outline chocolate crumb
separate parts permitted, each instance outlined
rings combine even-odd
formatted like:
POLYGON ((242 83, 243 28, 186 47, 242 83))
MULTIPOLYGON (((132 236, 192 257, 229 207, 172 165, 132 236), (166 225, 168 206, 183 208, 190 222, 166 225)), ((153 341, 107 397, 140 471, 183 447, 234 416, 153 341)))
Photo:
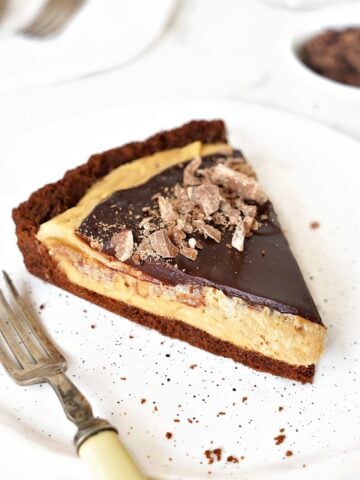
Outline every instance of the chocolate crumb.
POLYGON ((42 303, 39 307, 40 310, 44 310, 44 309, 46 305, 45 303, 42 303))
POLYGON ((145 402, 148 401, 144 398, 141 399, 141 404, 147 403, 145 402))
POLYGON ((192 366, 191 364, 189 368, 191 369, 195 369, 197 366, 197 364, 192 364, 192 366))
POLYGON ((245 396, 243 397, 242 398, 242 402, 244 403, 249 399, 247 398, 249 397, 245 396))
POLYGON ((280 433, 282 433, 286 430, 283 428, 281 428, 279 429, 280 433))
POLYGON ((125 381, 127 380, 127 377, 120 377, 120 380, 125 381))
POLYGON ((96 327, 96 325, 95 324, 91 324, 90 328, 91 326, 91 329, 95 329, 96 327))
POLYGON ((213 450, 211 450, 209 449, 204 452, 204 454, 208 461, 208 464, 213 464, 215 460, 219 462, 220 460, 221 462, 222 454, 222 450, 221 448, 217 448, 213 450))
POLYGON ((284 407, 283 406, 279 406, 278 409, 279 412, 283 411, 284 407))
POLYGON ((170 440, 173 436, 174 435, 170 432, 166 432, 165 437, 170 440))
POLYGON ((313 229, 318 229, 320 227, 320 223, 318 221, 314 221, 310 223, 310 228, 313 229))
POLYGON ((278 445, 279 445, 283 443, 286 437, 284 434, 280 434, 282 435, 279 435, 275 437, 274 436, 275 444, 278 445))
POLYGON ((176 423, 180 423, 180 419, 174 419, 173 421, 176 423))
POLYGON ((235 456, 233 455, 231 455, 227 457, 227 462, 232 463, 239 463, 239 459, 235 456))
POLYGON ((217 461, 221 461, 222 455, 222 450, 221 448, 217 448, 213 450, 213 452, 216 456, 217 461))
POLYGON ((293 455, 293 452, 291 450, 287 450, 285 454, 288 458, 289 457, 293 455))

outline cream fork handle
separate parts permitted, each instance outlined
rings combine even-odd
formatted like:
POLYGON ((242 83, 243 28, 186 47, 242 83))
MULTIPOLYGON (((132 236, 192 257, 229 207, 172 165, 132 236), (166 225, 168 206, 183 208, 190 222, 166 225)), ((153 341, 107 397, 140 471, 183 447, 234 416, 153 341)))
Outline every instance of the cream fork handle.
POLYGON ((110 430, 106 430, 95 434, 90 437, 81 444, 78 452, 80 457, 87 465, 92 473, 94 480, 145 480, 146 477, 142 474, 121 444, 120 440, 116 432, 110 430))

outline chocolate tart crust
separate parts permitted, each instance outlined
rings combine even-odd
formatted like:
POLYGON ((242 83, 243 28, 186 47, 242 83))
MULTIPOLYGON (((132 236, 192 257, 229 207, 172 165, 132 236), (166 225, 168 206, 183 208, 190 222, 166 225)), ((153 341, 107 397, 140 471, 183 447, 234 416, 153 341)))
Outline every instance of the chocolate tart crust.
POLYGON ((306 366, 294 366, 281 361, 275 360, 258 353, 242 349, 230 343, 215 338, 201 330, 190 326, 180 321, 154 315, 78 286, 70 282, 50 255, 46 247, 37 240, 36 235, 41 224, 70 208, 76 205, 90 187, 98 180, 121 165, 139 158, 164 150, 183 147, 192 142, 215 143, 226 142, 226 129, 223 121, 219 120, 207 121, 201 120, 190 122, 178 128, 158 133, 143 142, 135 142, 91 156, 87 163, 67 172, 61 180, 47 185, 33 193, 28 200, 20 204, 13 212, 18 244, 23 256, 26 268, 35 275, 113 312, 124 316, 140 324, 155 329, 168 336, 180 339, 215 354, 231 358, 252 368, 303 382, 311 382, 314 374, 314 365, 306 366))

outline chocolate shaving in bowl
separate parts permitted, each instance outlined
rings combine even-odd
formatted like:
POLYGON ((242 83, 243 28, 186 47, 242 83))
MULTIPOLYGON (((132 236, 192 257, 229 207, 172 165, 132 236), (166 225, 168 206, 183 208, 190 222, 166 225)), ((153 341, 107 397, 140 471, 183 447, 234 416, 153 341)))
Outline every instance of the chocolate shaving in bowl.
POLYGON ((324 31, 306 41, 302 46, 299 53, 301 59, 305 65, 315 72, 323 76, 341 83, 356 87, 360 87, 360 27, 351 27, 340 30, 331 29, 324 31))

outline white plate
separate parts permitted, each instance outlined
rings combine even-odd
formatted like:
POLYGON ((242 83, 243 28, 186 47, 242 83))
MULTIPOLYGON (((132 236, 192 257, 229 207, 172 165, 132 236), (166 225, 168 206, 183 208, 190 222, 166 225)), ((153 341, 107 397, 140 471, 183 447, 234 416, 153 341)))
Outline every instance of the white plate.
MULTIPOLYGON (((0 265, 10 271, 22 290, 39 310, 41 319, 68 359, 70 376, 88 396, 97 414, 107 417, 118 427, 124 442, 147 473, 156 478, 208 478, 208 470, 216 479, 340 479, 360 471, 360 383, 359 255, 358 181, 360 170, 360 145, 351 139, 301 117, 250 104, 159 105, 99 112, 26 133, 22 138, 7 138, 0 144, 0 158, 5 159, 0 180, 1 205, 0 265), (232 142, 244 150, 273 200, 329 332, 327 351, 319 364, 314 385, 303 385, 248 369, 230 360, 217 357, 134 324, 45 283, 26 273, 16 243, 9 211, 36 188, 61 176, 65 170, 85 161, 89 154, 135 139, 140 139, 163 128, 169 128, 190 119, 222 117, 227 121, 232 142), (246 456, 238 465, 223 460, 207 466, 204 449, 222 447, 225 460, 228 455, 246 456), (278 447, 274 441, 281 428, 285 428, 286 440, 278 447), (311 221, 319 221, 321 225, 316 231, 308 228, 311 221), (174 433, 171 441, 165 438, 166 431, 174 433), (287 450, 293 451, 293 457, 284 457, 287 450), (46 306, 40 313, 39 307, 43 302, 46 306)), ((54 395, 47 386, 19 388, 0 369, 0 420, 1 470, 4 478, 26 477, 41 480, 49 478, 49 468, 52 480, 89 478, 74 454, 71 444, 74 429, 65 419, 54 395)))
MULTIPOLYGON (((33 38, 9 33, 13 27, 18 31, 21 25, 16 24, 16 12, 6 20, 0 39, 0 62, 1 66, 0 93, 5 93, 57 83, 119 67, 127 63, 149 47, 163 32, 178 5, 174 0, 156 0, 149 2, 138 0, 123 2, 116 0, 107 0, 105 5, 103 0, 87 0, 84 5, 59 35, 43 39, 33 38)), ((17 0, 18 14, 26 10, 23 0, 17 0)))
POLYGON ((359 14, 360 16, 360 5, 358 2, 353 5, 338 6, 327 11, 311 13, 311 17, 297 18, 287 27, 282 44, 283 46, 284 60, 294 74, 309 85, 309 87, 313 87, 322 92, 327 92, 332 95, 358 102, 360 102, 360 87, 344 84, 323 76, 313 71, 302 62, 299 55, 302 45, 308 40, 329 29, 344 29, 350 27, 360 27, 359 14))

